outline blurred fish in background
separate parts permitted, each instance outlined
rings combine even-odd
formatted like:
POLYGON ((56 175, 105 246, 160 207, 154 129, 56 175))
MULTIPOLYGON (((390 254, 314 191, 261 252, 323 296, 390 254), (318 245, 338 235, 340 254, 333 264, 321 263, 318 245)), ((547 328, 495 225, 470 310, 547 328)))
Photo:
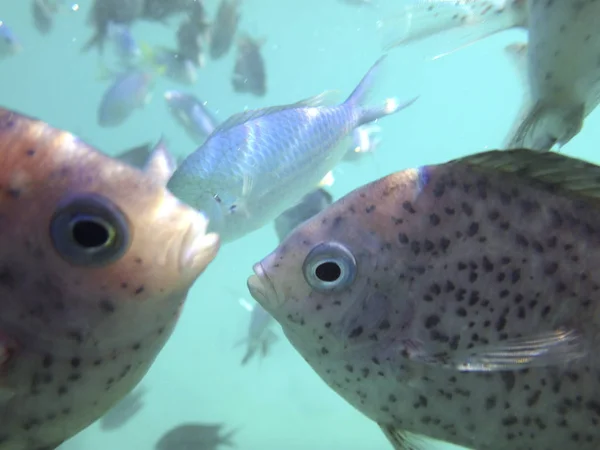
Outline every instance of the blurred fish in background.
POLYGON ((246 351, 241 361, 241 365, 246 365, 256 354, 260 354, 261 359, 266 357, 270 352, 271 346, 278 340, 277 336, 271 328, 274 324, 272 317, 261 305, 256 302, 251 303, 244 298, 240 298, 239 302, 242 307, 251 313, 247 336, 236 344, 235 347, 246 344, 246 351))
POLYGON ((118 153, 115 158, 132 166, 151 173, 157 169, 164 173, 172 174, 176 169, 178 165, 181 161, 182 157, 177 158, 168 149, 164 138, 161 138, 156 144, 146 143, 123 151, 118 153), (152 167, 158 160, 163 164, 159 168, 152 167))
POLYGON ((82 51, 86 52, 93 48, 97 48, 101 52, 103 51, 105 42, 107 38, 110 23, 116 24, 129 25, 141 18, 144 11, 144 0, 95 0, 90 11, 88 18, 88 23, 93 29, 93 35, 83 46, 82 51))
POLYGON ((210 41, 209 54, 212 59, 218 59, 222 57, 229 51, 232 46, 234 38, 237 32, 238 26, 240 19, 240 9, 242 0, 221 0, 216 17, 212 24, 210 32, 210 41))
POLYGON ((145 51, 149 56, 151 64, 161 69, 161 74, 172 81, 185 85, 192 85, 196 83, 198 77, 196 65, 191 60, 186 58, 176 50, 171 49, 164 47, 159 47, 145 51))
POLYGON ((146 20, 159 22, 162 23, 166 23, 168 19, 179 14, 192 12, 197 5, 197 3, 202 3, 202 0, 145 0, 143 8, 142 18, 146 20))
POLYGON ((131 31, 130 25, 124 24, 120 24, 115 22, 109 21, 107 25, 107 37, 114 45, 115 52, 119 60, 120 65, 128 68, 132 68, 138 65, 141 61, 142 55, 142 51, 131 31))
POLYGON ((333 203, 333 198, 331 194, 323 188, 319 188, 305 195, 300 202, 285 211, 275 219, 274 224, 276 233, 280 244, 298 225, 309 219, 323 210, 333 203))
POLYGON ((31 12, 35 28, 40 34, 47 34, 52 30, 54 22, 54 17, 59 11, 62 6, 64 6, 64 0, 31 0, 31 12))
POLYGON ((193 95, 174 90, 170 90, 165 92, 164 96, 171 114, 179 125, 183 128, 189 137, 198 145, 202 144, 214 130, 219 123, 211 111, 207 108, 203 102, 193 95))
POLYGON ((235 447, 231 440, 235 432, 233 431, 223 434, 223 430, 224 424, 215 424, 189 423, 177 426, 169 430, 159 439, 155 446, 155 450, 217 450, 220 446, 235 447))
POLYGON ((153 82, 153 74, 147 71, 131 70, 118 75, 104 93, 97 111, 97 123, 102 127, 116 127, 122 125, 133 113, 137 109, 145 107, 150 101, 152 96, 151 89, 153 82))
POLYGON ((0 58, 5 58, 14 55, 22 50, 21 44, 12 30, 4 21, 0 20, 0 58))
POLYGON ((190 61, 199 68, 204 67, 205 62, 204 49, 208 45, 210 28, 202 1, 195 1, 192 9, 188 13, 187 17, 182 21, 178 29, 176 37, 178 54, 185 59, 190 61))
POLYGON ((265 43, 266 39, 256 39, 246 34, 238 38, 237 49, 237 56, 231 81, 234 91, 238 93, 250 93, 256 96, 262 97, 267 93, 266 78, 266 70, 264 60, 261 54, 261 46, 265 43))
POLYGON ((352 135, 352 143, 351 147, 343 158, 343 161, 354 162, 362 160, 365 155, 372 155, 382 141, 380 134, 382 130, 381 126, 374 124, 367 124, 353 130, 352 135))
POLYGON ((132 391, 128 394, 118 403, 113 407, 103 416, 99 420, 99 426, 104 431, 113 431, 126 425, 144 406, 144 397, 146 393, 145 387, 141 386, 132 391))

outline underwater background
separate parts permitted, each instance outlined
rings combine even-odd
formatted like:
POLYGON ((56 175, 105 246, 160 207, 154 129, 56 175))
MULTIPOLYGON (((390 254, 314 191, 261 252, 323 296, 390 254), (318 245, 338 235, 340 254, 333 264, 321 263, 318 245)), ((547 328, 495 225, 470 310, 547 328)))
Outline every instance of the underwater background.
MULTIPOLYGON (((0 61, 0 104, 72 132, 109 155, 165 136, 169 149, 177 156, 189 155, 196 147, 170 115, 162 95, 167 89, 176 89, 199 96, 221 121, 244 109, 291 103, 330 89, 339 90, 342 99, 350 93, 364 73, 382 53, 378 21, 402 7, 402 0, 379 1, 375 7, 354 7, 335 0, 244 0, 239 30, 267 39, 262 49, 267 69, 267 95, 261 98, 234 93, 229 82, 235 58, 234 51, 216 61, 208 60, 194 86, 179 86, 162 77, 157 80, 149 106, 139 110, 120 128, 100 128, 96 122, 96 110, 109 81, 101 79, 98 52, 81 53, 81 48, 92 32, 85 23, 92 1, 81 1, 56 18, 54 31, 43 37, 33 27, 28 0, 0 0, 0 19, 10 25, 23 47, 18 54, 0 61)), ((232 440, 238 450, 387 450, 391 447, 379 429, 325 385, 286 340, 275 323, 272 327, 280 337, 265 359, 255 358, 244 366, 240 364, 245 348, 237 345, 246 335, 251 314, 239 305, 242 298, 252 302, 245 285, 253 264, 276 247, 277 241, 273 226, 268 226, 224 247, 190 292, 176 331, 141 384, 145 390, 144 408, 122 428, 104 433, 95 423, 60 448, 65 450, 152 449, 162 434, 181 423, 223 423, 226 430, 235 430, 232 440)), ((508 44, 527 39, 524 31, 503 32, 441 58, 432 58, 450 49, 446 39, 432 38, 390 52, 388 68, 375 90, 380 98, 395 96, 403 100, 419 94, 419 101, 399 115, 381 120, 383 142, 375 153, 354 163, 344 162, 334 171, 335 183, 328 189, 336 199, 368 182, 401 169, 445 161, 474 152, 500 147, 520 108, 525 88, 504 49, 508 44)), ((586 119, 584 130, 563 149, 567 154, 597 163, 596 143, 600 136, 598 111, 586 119)), ((174 46, 176 25, 136 22, 132 30, 136 38, 152 45, 174 46)), ((213 17, 219 1, 204 0, 209 16, 213 17)))

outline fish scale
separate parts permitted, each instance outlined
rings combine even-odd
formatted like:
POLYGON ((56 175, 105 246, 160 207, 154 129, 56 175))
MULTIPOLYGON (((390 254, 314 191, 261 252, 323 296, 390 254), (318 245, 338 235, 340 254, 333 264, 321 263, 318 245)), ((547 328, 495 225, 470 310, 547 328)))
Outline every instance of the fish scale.
POLYGON ((52 450, 97 419, 132 389, 146 373, 171 334, 190 286, 218 251, 218 237, 204 234, 207 225, 204 217, 179 202, 163 187, 171 173, 167 161, 157 161, 166 155, 159 146, 143 172, 97 152, 69 133, 52 128, 49 124, 0 108, 0 223, 0 450, 52 450), (103 226, 107 234, 104 244, 78 247, 94 236, 78 227, 90 222, 103 226), (113 243, 117 252, 106 259, 100 257, 113 243), (67 213, 69 229, 59 219, 67 213))
POLYGON ((443 164, 398 172, 355 190, 295 230, 277 249, 258 264, 247 285, 256 300, 280 322, 288 339, 323 380, 349 403, 380 425, 397 450, 428 448, 427 437, 479 450, 522 450, 597 449, 600 444, 600 389, 600 361, 592 350, 600 340, 600 309, 598 304, 600 253, 599 167, 557 154, 517 150, 485 153, 443 164), (310 286, 303 268, 312 253, 323 244, 346 248, 357 262, 354 281, 336 291, 322 292, 310 286))

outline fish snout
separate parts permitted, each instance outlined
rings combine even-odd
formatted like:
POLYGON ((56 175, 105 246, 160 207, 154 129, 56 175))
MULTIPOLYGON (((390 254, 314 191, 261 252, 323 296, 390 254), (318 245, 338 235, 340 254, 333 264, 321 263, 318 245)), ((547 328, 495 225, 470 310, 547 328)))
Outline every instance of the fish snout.
POLYGON ((247 283, 248 289, 251 295, 266 311, 270 311, 280 305, 281 301, 279 300, 273 283, 266 272, 261 262, 257 262, 253 267, 254 275, 252 275, 248 278, 247 283))

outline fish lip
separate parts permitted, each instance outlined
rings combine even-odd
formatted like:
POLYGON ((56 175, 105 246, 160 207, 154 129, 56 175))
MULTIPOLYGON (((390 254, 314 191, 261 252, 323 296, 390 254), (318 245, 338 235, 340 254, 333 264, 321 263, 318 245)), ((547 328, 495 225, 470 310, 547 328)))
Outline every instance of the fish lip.
POLYGON ((248 278, 247 283, 248 289, 252 297, 266 310, 271 310, 275 307, 280 305, 282 302, 278 300, 277 292, 273 283, 263 266, 261 261, 253 265, 253 269, 254 275, 252 275, 248 278))
POLYGON ((220 237, 215 233, 207 233, 208 225, 208 219, 202 212, 194 212, 187 230, 182 240, 179 252, 179 268, 180 272, 195 271, 203 271, 206 267, 216 256, 220 247, 220 237))

